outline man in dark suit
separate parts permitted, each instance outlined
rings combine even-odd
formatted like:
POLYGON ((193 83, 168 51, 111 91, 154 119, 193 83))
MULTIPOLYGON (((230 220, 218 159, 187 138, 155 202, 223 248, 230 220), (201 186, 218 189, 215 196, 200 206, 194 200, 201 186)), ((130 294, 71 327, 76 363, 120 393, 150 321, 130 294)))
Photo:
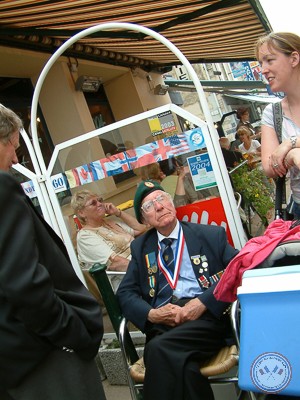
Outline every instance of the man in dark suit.
POLYGON ((228 244, 224 228, 177 221, 173 200, 157 182, 149 180, 141 183, 137 189, 134 201, 134 207, 138 221, 154 227, 133 241, 131 247, 132 259, 118 290, 117 295, 124 315, 146 334, 147 341, 144 354, 145 367, 144 396, 145 400, 168 400, 197 399, 210 400, 214 398, 208 380, 199 374, 199 361, 207 359, 225 345, 225 340, 230 330, 226 310, 230 304, 217 301, 213 294, 214 288, 230 260, 236 255, 237 251, 228 244), (166 244, 164 239, 170 239, 166 244))
POLYGON ((55 233, 37 212, 17 181, 7 173, 12 165, 18 162, 16 151, 19 146, 19 132, 22 127, 22 122, 14 112, 0 104, 0 269, 0 398, 18 400, 64 400, 68 399, 87 400, 105 400, 100 377, 94 359, 98 351, 103 332, 103 327, 101 311, 97 302, 90 294, 75 273, 63 243, 55 233))

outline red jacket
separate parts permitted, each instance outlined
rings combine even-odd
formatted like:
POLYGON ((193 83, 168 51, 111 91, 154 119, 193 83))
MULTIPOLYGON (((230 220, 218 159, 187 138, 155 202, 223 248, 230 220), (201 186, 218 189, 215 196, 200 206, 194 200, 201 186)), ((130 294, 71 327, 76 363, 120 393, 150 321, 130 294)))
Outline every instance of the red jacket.
POLYGON ((241 284, 243 273, 247 270, 255 268, 269 256, 279 243, 294 240, 300 240, 300 226, 298 225, 291 229, 292 221, 286 221, 279 219, 270 223, 263 236, 256 237, 249 240, 237 255, 231 260, 214 291, 215 299, 227 302, 232 302, 236 300, 237 296, 237 289, 241 284))

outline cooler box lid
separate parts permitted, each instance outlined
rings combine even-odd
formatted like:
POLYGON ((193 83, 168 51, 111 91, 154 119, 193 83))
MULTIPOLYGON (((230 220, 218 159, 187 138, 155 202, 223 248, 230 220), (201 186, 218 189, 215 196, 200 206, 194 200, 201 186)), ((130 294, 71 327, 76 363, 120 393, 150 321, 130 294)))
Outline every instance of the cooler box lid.
POLYGON ((292 266, 286 266, 267 268, 255 269, 249 270, 244 272, 242 280, 242 286, 238 287, 237 294, 256 293, 261 293, 280 292, 300 290, 300 265, 294 265, 292 266))

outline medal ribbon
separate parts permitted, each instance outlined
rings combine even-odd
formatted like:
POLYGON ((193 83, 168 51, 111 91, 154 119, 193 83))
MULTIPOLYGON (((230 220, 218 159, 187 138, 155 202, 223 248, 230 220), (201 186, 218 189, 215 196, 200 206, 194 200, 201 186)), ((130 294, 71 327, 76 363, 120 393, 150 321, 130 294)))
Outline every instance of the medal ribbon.
POLYGON ((174 276, 172 275, 166 266, 166 265, 162 257, 162 252, 161 247, 159 242, 158 246, 159 250, 158 257, 158 265, 160 269, 164 275, 172 289, 174 290, 176 287, 179 275, 180 267, 181 265, 184 246, 185 240, 183 234, 181 226, 180 228, 179 235, 174 256, 174 266, 175 264, 174 272, 174 276))
MULTIPOLYGON (((152 263, 153 261, 155 261, 155 254, 153 253, 149 254, 146 254, 145 257, 146 264, 148 272, 148 280, 150 288, 150 289, 149 293, 151 297, 153 297, 155 292, 156 279, 154 275, 152 274, 156 271, 153 270, 153 265, 152 263), (150 260, 150 256, 152 258, 152 262, 150 260), (154 260, 153 259, 153 254, 154 256, 154 260)), ((157 272, 157 267, 156 270, 157 272)))

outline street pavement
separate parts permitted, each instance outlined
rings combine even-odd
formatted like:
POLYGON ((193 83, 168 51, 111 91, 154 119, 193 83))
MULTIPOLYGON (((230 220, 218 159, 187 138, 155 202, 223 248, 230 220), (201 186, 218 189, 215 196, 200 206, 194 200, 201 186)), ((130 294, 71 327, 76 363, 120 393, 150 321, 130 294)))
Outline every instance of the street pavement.
MULTIPOLYGON (((111 385, 108 380, 107 378, 103 380, 102 381, 102 382, 106 397, 106 400, 132 400, 131 397, 129 387, 126 385, 111 385)), ((112 325, 109 318, 107 314, 105 313, 103 317, 104 327, 104 331, 106 334, 115 332, 114 331, 112 325)))
POLYGON ((108 379, 103 380, 102 382, 106 397, 106 400, 132 400, 131 397, 129 387, 124 385, 110 385, 108 381, 108 379))

